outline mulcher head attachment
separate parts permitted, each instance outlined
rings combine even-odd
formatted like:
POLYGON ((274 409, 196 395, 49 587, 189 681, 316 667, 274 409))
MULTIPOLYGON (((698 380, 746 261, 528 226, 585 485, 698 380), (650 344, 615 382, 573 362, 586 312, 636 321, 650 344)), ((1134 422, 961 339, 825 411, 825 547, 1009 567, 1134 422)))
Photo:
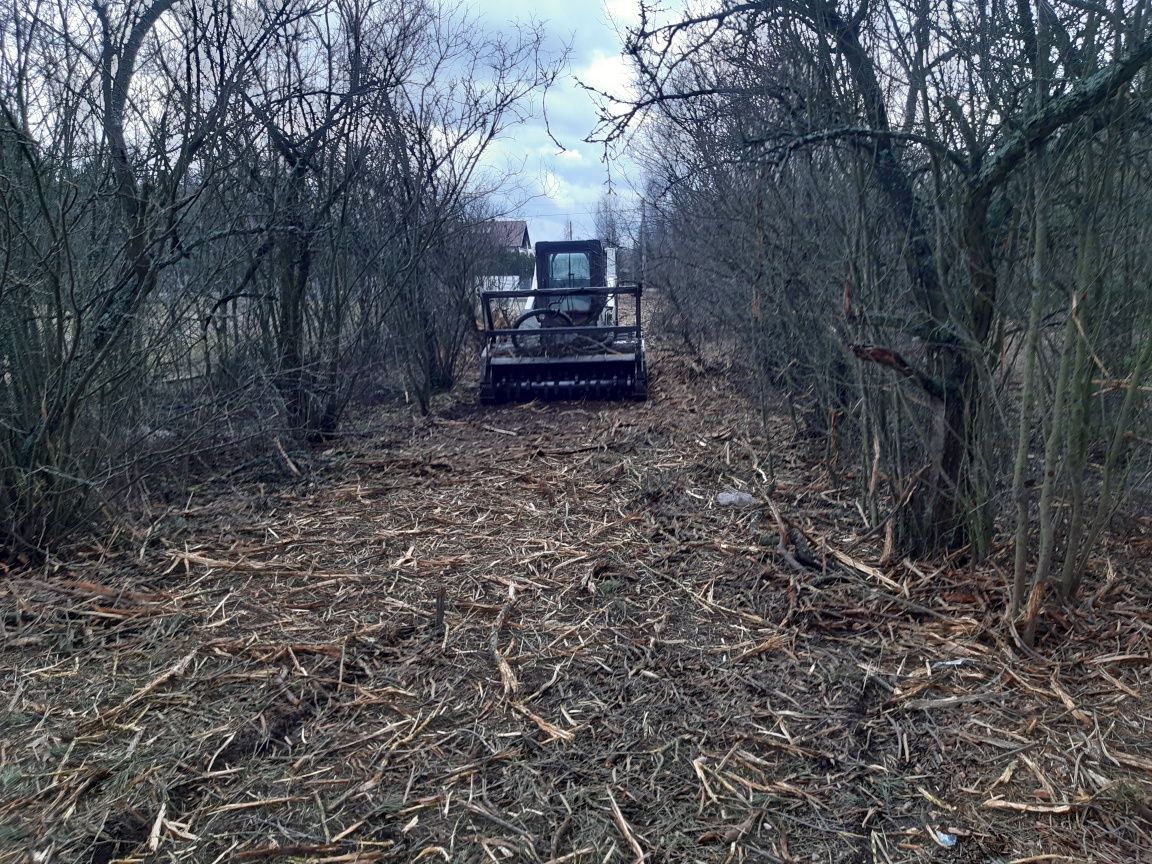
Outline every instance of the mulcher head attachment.
POLYGON ((536 244, 536 288, 532 290, 486 291, 481 294, 485 335, 481 400, 486 403, 543 399, 645 399, 647 395, 647 372, 641 321, 641 284, 607 287, 606 253, 599 241, 540 242, 536 244), (621 303, 625 297, 634 298, 634 303, 621 303))

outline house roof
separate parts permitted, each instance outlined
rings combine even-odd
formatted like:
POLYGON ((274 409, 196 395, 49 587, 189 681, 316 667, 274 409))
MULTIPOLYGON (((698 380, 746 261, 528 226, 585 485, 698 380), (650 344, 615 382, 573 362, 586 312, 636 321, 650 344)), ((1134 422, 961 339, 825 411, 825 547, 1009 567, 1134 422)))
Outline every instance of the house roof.
POLYGON ((484 223, 480 226, 488 235, 495 244, 507 248, 532 248, 526 221, 522 220, 492 220, 484 223))

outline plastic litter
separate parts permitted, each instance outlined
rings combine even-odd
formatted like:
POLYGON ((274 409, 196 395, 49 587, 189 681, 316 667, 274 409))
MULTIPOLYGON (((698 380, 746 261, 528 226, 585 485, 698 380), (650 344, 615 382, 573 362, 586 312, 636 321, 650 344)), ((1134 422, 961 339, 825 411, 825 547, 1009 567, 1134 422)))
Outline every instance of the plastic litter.
POLYGON ((936 844, 944 848, 949 849, 954 847, 958 844, 958 839, 956 835, 938 830, 929 824, 926 828, 928 833, 936 844))
POLYGON ((727 490, 717 494, 716 499, 717 505, 723 507, 750 507, 757 506, 761 503, 759 499, 749 493, 738 491, 727 490))

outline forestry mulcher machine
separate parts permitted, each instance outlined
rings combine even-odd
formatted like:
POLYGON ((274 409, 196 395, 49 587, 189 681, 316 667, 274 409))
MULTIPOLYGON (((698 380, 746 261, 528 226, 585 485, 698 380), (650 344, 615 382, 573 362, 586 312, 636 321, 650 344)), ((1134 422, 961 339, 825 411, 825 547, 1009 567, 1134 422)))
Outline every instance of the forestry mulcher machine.
POLYGON ((608 285, 607 252, 599 240, 536 242, 535 253, 536 288, 532 289, 485 291, 481 294, 485 341, 480 399, 487 404, 543 398, 566 399, 647 399, 647 371, 641 320, 641 284, 608 285), (634 298, 634 303, 623 303, 619 302, 625 297, 634 298))

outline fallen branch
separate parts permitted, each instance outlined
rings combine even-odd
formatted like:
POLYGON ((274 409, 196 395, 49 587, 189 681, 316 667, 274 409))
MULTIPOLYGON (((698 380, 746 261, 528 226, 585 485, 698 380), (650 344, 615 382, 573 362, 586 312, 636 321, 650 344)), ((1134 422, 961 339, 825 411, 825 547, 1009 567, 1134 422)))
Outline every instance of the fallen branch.
POLYGON ((989 809, 1004 810, 1018 812, 1054 814, 1064 814, 1074 811, 1079 805, 1069 803, 1050 805, 1045 805, 1017 802, 994 798, 983 802, 982 807, 989 809))
POLYGON ((196 652, 194 651, 181 658, 178 662, 155 678, 144 687, 132 694, 120 704, 101 713, 88 724, 89 728, 108 723, 133 705, 185 672, 195 656, 196 652))
MULTIPOLYGON (((513 669, 501 653, 499 647, 499 636, 512 609, 514 601, 511 596, 502 608, 490 632, 489 639, 489 648, 500 674, 505 697, 511 697, 519 692, 520 686, 513 669)), ((509 593, 513 591, 510 586, 509 593)))
POLYGON ((624 817, 610 789, 605 789, 609 800, 615 823, 635 855, 635 864, 640 864, 647 859, 643 850, 633 831, 624 817))
POLYGON ((800 572, 806 572, 807 568, 799 562, 787 546, 789 531, 787 526, 774 502, 770 498, 767 502, 778 528, 779 539, 776 550, 791 567, 800 572))

